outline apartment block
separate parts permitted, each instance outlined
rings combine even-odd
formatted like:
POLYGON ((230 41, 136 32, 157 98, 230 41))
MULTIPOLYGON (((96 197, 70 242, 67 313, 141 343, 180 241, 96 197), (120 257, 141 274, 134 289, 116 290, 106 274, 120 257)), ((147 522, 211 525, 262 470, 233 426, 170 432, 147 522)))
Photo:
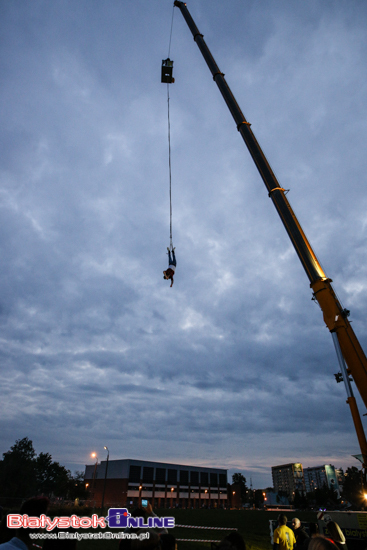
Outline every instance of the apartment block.
POLYGON ((302 495, 306 493, 302 464, 300 463, 290 463, 272 467, 272 473, 273 485, 275 492, 284 491, 290 500, 293 500, 296 491, 302 495))
POLYGON ((316 489, 320 489, 324 486, 334 489, 340 498, 340 489, 338 479, 338 474, 333 465, 320 465, 322 466, 312 467, 306 468, 303 470, 306 489, 306 493, 312 492, 316 489))

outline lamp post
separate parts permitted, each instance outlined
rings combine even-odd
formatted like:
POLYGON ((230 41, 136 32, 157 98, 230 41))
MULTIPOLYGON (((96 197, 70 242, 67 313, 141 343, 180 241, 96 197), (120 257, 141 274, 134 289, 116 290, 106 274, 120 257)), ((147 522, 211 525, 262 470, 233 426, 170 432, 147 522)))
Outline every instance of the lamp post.
POLYGON ((96 459, 94 470, 93 477, 93 487, 95 490, 96 480, 95 482, 96 477, 96 473, 98 462, 98 458, 96 453, 94 451, 92 454, 91 452, 91 457, 96 459))
POLYGON ((172 486, 171 491, 171 508, 173 508, 173 493, 174 489, 172 486))
POLYGON ((105 472, 104 483, 102 498, 101 509, 103 511, 104 500, 105 494, 106 482, 108 466, 109 456, 109 451, 107 446, 104 446, 104 449, 107 450, 107 459, 105 472))

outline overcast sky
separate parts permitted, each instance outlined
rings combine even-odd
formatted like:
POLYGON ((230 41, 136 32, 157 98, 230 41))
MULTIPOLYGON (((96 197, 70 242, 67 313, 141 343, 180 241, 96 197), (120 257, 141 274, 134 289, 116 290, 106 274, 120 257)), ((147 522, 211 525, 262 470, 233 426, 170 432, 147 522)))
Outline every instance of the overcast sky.
MULTIPOLYGON (((350 455, 360 453, 343 385, 335 383, 334 374, 339 370, 331 337, 313 300, 308 280, 243 141, 182 16, 171 0, 0 0, 0 236, 1 408, 0 453, 6 452, 17 438, 30 437, 37 453, 46 452, 72 470, 83 470, 93 450, 104 460, 107 445, 112 459, 130 458, 227 468, 230 474, 240 470, 256 489, 271 485, 271 466, 296 461, 305 467, 331 463, 338 467, 359 464, 350 455), (160 83, 161 60, 167 58, 173 10, 171 54, 176 82, 170 86, 173 214, 173 239, 178 257, 174 286, 163 280, 169 242, 169 189, 166 85, 160 83)), ((261 0, 188 0, 188 7, 279 180, 301 224, 344 306, 351 310, 354 331, 367 350, 367 268, 366 264, 367 200, 365 181, 367 169, 367 3, 356 0, 261 0)), ((366 411, 353 384, 362 415, 366 411)))

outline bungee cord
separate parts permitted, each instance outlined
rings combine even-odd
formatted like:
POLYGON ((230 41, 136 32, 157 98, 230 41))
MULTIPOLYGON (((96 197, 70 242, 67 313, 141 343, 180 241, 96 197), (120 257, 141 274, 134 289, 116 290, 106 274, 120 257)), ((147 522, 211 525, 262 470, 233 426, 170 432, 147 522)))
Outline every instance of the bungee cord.
MULTIPOLYGON (((170 250, 173 250, 172 225, 172 182, 171 159, 171 148, 170 125, 170 105, 169 84, 175 81, 171 76, 170 82, 167 82, 167 101, 168 123, 168 137, 169 159, 169 192, 170 214, 170 250)), ((169 41, 168 56, 168 61, 170 57, 170 52, 171 46, 173 25, 174 13, 174 7, 173 5, 172 13, 170 35, 169 41)))
POLYGON ((170 128, 170 102, 169 89, 169 85, 167 82, 167 95, 168 117, 168 136, 169 158, 169 191, 170 213, 170 250, 174 249, 173 248, 172 229, 172 186, 171 163, 171 151, 170 128))

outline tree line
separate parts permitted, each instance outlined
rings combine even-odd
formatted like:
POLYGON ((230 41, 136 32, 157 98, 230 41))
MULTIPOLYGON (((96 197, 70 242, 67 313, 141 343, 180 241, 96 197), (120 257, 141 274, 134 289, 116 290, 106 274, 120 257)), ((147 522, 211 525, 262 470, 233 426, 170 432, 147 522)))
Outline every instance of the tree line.
POLYGON ((0 462, 0 484, 1 496, 11 504, 11 500, 20 500, 39 495, 44 495, 50 498, 57 498, 73 500, 86 498, 87 496, 84 484, 84 477, 82 472, 76 472, 73 476, 70 471, 57 462, 52 460, 52 455, 42 452, 37 455, 30 439, 26 437, 16 441, 9 451, 3 453, 3 458, 0 462))

